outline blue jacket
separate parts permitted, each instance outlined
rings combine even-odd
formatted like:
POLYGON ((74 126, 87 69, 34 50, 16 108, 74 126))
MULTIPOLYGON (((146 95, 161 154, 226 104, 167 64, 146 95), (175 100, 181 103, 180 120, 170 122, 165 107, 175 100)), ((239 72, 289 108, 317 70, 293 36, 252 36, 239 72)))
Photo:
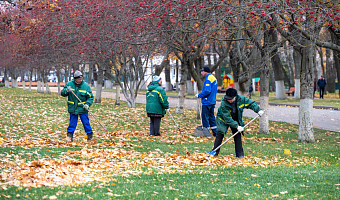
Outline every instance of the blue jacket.
POLYGON ((202 92, 198 94, 198 97, 201 98, 202 105, 215 105, 216 103, 217 85, 218 87, 217 80, 211 73, 210 73, 206 75, 205 80, 203 84, 202 92))

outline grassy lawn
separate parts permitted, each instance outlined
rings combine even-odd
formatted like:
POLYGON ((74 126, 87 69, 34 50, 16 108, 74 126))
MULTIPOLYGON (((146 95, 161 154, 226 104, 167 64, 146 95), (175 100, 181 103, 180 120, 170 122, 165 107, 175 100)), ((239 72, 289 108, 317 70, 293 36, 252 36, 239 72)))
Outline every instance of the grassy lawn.
POLYGON ((249 126, 243 139, 245 159, 235 158, 234 143, 229 142, 223 146, 218 157, 212 158, 207 153, 213 146, 214 138, 198 138, 191 136, 195 129, 200 123, 195 117, 194 111, 186 109, 184 114, 175 114, 175 108, 171 111, 184 134, 180 134, 169 116, 163 117, 161 125, 161 137, 149 137, 149 120, 146 116, 145 105, 138 104, 135 108, 128 108, 124 102, 119 106, 114 106, 114 99, 104 99, 102 103, 93 105, 90 109, 108 130, 114 141, 110 141, 99 124, 90 115, 90 122, 95 133, 94 137, 96 142, 87 145, 84 130, 79 119, 74 143, 67 143, 65 139, 69 116, 66 107, 66 99, 55 94, 50 95, 16 89, 0 88, 0 199, 239 199, 338 199, 340 195, 340 178, 339 155, 340 133, 314 129, 315 143, 298 143, 298 126, 280 122, 270 122, 270 135, 258 134, 258 120, 249 126))

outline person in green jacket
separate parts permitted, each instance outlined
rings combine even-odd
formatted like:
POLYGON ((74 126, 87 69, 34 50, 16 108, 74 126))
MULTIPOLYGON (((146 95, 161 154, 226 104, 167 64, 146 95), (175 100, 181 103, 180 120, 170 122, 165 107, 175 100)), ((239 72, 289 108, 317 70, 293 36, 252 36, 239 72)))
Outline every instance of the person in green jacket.
POLYGON ((93 132, 89 121, 88 112, 89 107, 92 105, 94 98, 92 91, 90 87, 87 83, 83 81, 83 74, 79 71, 75 71, 74 76, 74 80, 67 82, 60 94, 64 97, 68 97, 67 106, 68 104, 68 111, 70 114, 70 120, 69 125, 67 129, 67 141, 73 141, 73 135, 76 128, 77 127, 78 117, 79 116, 84 127, 85 131, 87 134, 87 141, 92 140, 93 136, 93 132), (76 95, 84 104, 84 105, 74 96, 76 95), (71 92, 73 90, 74 94, 71 92))
POLYGON ((147 116, 150 117, 150 135, 153 136, 160 136, 160 128, 161 118, 166 114, 166 110, 170 109, 169 108, 169 105, 168 98, 164 90, 161 86, 162 85, 162 81, 160 77, 158 76, 154 76, 153 81, 149 84, 148 89, 146 95, 146 108, 147 116))
MULTIPOLYGON (((221 144, 224 137, 229 127, 230 127, 234 135, 238 130, 240 133, 234 136, 235 147, 236 157, 242 158, 244 157, 244 153, 242 145, 241 134, 244 130, 244 123, 242 119, 243 111, 245 108, 250 109, 262 116, 264 112, 260 108, 255 102, 246 97, 237 94, 237 90, 233 88, 226 89, 226 94, 223 98, 216 117, 217 127, 217 134, 215 139, 214 146, 213 150, 221 144)), ((217 149, 215 157, 219 154, 220 149, 217 149)))

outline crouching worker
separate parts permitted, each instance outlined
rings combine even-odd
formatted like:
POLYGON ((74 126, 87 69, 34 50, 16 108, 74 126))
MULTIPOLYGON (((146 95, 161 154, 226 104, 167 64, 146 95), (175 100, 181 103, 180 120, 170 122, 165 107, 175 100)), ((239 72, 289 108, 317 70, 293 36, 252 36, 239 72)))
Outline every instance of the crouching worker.
POLYGON ((146 108, 147 116, 150 117, 150 135, 153 136, 160 136, 160 127, 161 119, 166 113, 166 109, 168 110, 169 107, 168 98, 164 90, 161 86, 162 85, 162 81, 160 77, 154 75, 153 80, 149 85, 148 88, 146 95, 146 108))
MULTIPOLYGON (((240 158, 244 158, 244 153, 242 145, 241 132, 243 135, 244 127, 244 123, 242 119, 243 109, 247 108, 252 110, 260 115, 260 117, 264 113, 256 103, 248 98, 237 94, 237 90, 233 88, 226 89, 226 94, 223 98, 217 114, 216 120, 217 124, 217 134, 215 139, 213 151, 221 144, 224 137, 229 127, 230 127, 234 135, 237 131, 241 131, 234 136, 235 147, 236 157, 240 158)), ((220 149, 217 149, 215 157, 219 154, 220 149)))
POLYGON ((85 131, 87 134, 87 141, 92 140, 93 136, 93 132, 89 121, 88 112, 89 107, 92 105, 94 98, 91 89, 87 83, 83 81, 83 77, 81 71, 75 71, 74 76, 74 80, 67 82, 65 86, 61 92, 61 96, 68 97, 67 106, 68 104, 68 111, 70 114, 70 120, 69 125, 67 129, 67 141, 73 141, 73 135, 76 128, 77 127, 78 117, 79 116, 84 127, 85 131), (77 98, 78 97, 84 104, 81 103, 77 98))

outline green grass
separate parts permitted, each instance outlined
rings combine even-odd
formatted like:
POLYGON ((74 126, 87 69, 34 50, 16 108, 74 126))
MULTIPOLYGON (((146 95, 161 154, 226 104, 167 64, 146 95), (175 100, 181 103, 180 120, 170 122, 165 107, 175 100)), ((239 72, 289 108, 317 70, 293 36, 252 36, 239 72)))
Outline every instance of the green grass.
POLYGON ((270 131, 268 135, 258 134, 258 121, 252 123, 243 138, 243 146, 246 156, 244 160, 235 158, 234 145, 231 141, 222 147, 219 157, 213 160, 206 155, 213 145, 214 138, 197 138, 189 136, 200 123, 195 117, 195 111, 185 110, 185 114, 176 114, 172 111, 184 134, 180 135, 169 116, 163 117, 161 127, 162 137, 149 137, 149 120, 146 116, 145 105, 137 104, 135 108, 128 108, 125 102, 118 106, 114 106, 114 99, 103 99, 103 103, 92 105, 91 110, 112 135, 115 143, 110 142, 99 124, 90 116, 91 123, 97 143, 88 146, 80 120, 75 135, 75 142, 70 144, 64 141, 69 116, 66 107, 66 99, 55 94, 50 95, 0 87, 0 199, 47 199, 55 197, 59 199, 338 199, 340 195, 339 145, 340 133, 314 129, 315 143, 301 143, 297 142, 298 126, 282 122, 270 122, 270 131), (77 183, 71 182, 62 186, 47 186, 35 187, 27 185, 32 179, 39 183, 50 177, 56 177, 52 172, 61 172, 57 175, 67 180, 69 176, 76 179, 86 175, 94 175, 93 181, 77 183), (8 176, 16 177, 19 184, 10 184, 8 176), (49 172, 45 179, 41 179, 41 171, 49 172), (292 154, 285 154, 284 149, 289 149, 292 154), (51 161, 60 162, 54 165, 51 161), (187 164, 190 160, 193 164, 187 164))
POLYGON ((339 186, 336 186, 339 180, 334 179, 333 174, 337 173, 336 169, 328 166, 321 169, 310 167, 284 168, 279 167, 273 168, 267 168, 263 170, 248 168, 229 168, 207 169, 207 173, 170 174, 154 175, 147 175, 124 177, 115 177, 112 181, 104 183, 95 182, 75 187, 39 188, 9 187, 4 192, 13 197, 20 195, 18 199, 40 199, 46 196, 50 196, 54 195, 61 199, 133 199, 238 199, 336 199, 339 195, 339 186))

